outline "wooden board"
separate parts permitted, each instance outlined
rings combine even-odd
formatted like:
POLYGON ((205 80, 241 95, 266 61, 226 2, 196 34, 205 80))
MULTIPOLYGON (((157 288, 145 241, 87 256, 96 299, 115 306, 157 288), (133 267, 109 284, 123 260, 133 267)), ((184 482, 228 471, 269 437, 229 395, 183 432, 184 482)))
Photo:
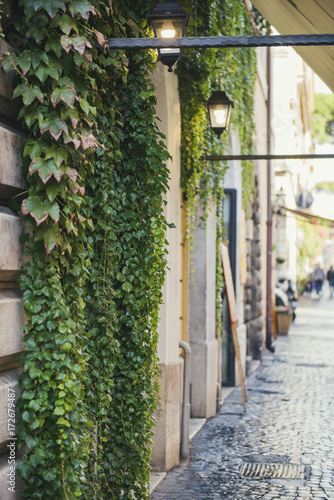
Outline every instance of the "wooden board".
POLYGON ((237 362, 240 383, 242 392, 243 403, 245 410, 246 408, 247 396, 246 391, 244 377, 241 360, 240 353, 239 343, 237 333, 237 326, 238 322, 237 307, 235 295, 232 275, 229 256, 228 249, 227 245, 220 243, 220 252, 224 275, 224 279, 225 283, 227 296, 229 307, 231 322, 231 326, 235 355, 237 362))
POLYGON ((233 281, 229 257, 228 248, 226 244, 220 243, 220 252, 223 269, 224 274, 224 278, 230 313, 231 323, 238 321, 237 308, 234 289, 233 281))

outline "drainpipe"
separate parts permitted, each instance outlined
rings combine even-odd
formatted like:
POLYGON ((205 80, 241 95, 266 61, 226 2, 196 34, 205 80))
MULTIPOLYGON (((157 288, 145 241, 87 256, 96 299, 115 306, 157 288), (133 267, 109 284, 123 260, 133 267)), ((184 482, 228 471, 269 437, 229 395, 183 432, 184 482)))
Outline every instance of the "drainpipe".
POLYGON ((188 343, 183 341, 179 341, 179 347, 183 349, 184 353, 184 367, 183 390, 182 417, 181 430, 181 443, 180 452, 181 458, 187 458, 189 455, 189 441, 190 419, 190 383, 191 353, 191 349, 188 343))
MULTIPOLYGON (((267 161, 267 272, 266 295, 266 347, 272 352, 276 351, 273 345, 272 305, 272 290, 271 292, 272 284, 272 216, 271 193, 271 161, 269 158, 267 161)), ((268 87, 267 102, 267 154, 271 155, 271 58, 270 47, 267 47, 267 83, 268 87)))

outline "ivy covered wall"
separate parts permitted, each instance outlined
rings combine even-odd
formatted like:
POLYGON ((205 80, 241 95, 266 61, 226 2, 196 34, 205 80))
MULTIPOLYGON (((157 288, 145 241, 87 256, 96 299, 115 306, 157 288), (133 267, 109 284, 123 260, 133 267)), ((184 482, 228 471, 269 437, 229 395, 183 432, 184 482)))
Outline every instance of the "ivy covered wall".
MULTIPOLYGON (((28 136, 23 155, 23 165, 28 187, 20 211, 26 231, 24 239, 28 261, 22 270, 20 281, 27 318, 25 333, 26 351, 22 359, 24 371, 20 381, 22 394, 19 404, 21 414, 19 440, 25 454, 19 470, 27 485, 23 497, 28 499, 63 498, 148 498, 149 461, 157 387, 156 351, 158 315, 165 272, 165 230, 167 226, 162 210, 169 174, 165 165, 168 155, 155 121, 155 91, 149 78, 156 57, 153 51, 125 53, 107 51, 105 38, 147 36, 146 14, 153 9, 154 0, 116 0, 112 2, 100 0, 20 0, 17 16, 4 29, 12 44, 1 64, 6 71, 16 70, 14 97, 22 100, 20 120, 28 136)), ((254 80, 254 52, 221 51, 188 51, 179 64, 182 129, 182 187, 192 208, 199 193, 205 201, 212 192, 221 194, 224 166, 203 163, 200 158, 209 147, 224 148, 207 132, 206 101, 219 72, 224 68, 223 84, 229 96, 237 102, 234 120, 242 140, 242 153, 251 152, 251 87, 254 80)), ((249 34, 249 26, 242 1, 209 1, 202 12, 199 6, 197 34, 249 34)), ((245 200, 251 183, 251 170, 245 165, 245 200)), ((192 2, 184 2, 185 9, 192 12, 192 2)), ((188 33, 195 29, 193 20, 188 33)))
POLYGON ((109 53, 104 46, 106 37, 141 36, 149 34, 143 28, 147 12, 152 9, 152 2, 140 2, 134 9, 131 1, 98 2, 52 0, 48 2, 21 1, 19 14, 6 29, 11 35, 12 46, 2 64, 6 71, 16 70, 17 78, 14 96, 22 99, 21 121, 29 136, 24 151, 24 165, 28 186, 21 212, 26 231, 25 240, 29 261, 23 269, 20 280, 27 317, 25 332, 26 352, 22 359, 24 372, 21 378, 22 395, 19 405, 21 415, 19 439, 29 449, 20 465, 20 472, 26 483, 24 498, 131 498, 131 491, 139 498, 148 498, 148 466, 156 390, 156 353, 158 312, 165 269, 165 220, 162 213, 163 195, 167 188, 168 174, 165 164, 168 155, 155 122, 155 93, 150 81, 150 71, 155 59, 154 53, 109 53))

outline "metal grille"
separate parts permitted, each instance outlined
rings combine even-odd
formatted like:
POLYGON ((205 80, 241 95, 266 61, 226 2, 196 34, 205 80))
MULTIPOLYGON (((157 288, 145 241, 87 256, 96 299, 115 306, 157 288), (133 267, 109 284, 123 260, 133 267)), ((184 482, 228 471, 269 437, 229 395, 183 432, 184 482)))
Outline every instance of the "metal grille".
POLYGON ((285 464, 271 463, 267 464, 251 463, 244 463, 241 468, 241 472, 240 473, 242 477, 259 478, 271 478, 294 479, 303 479, 305 474, 305 466, 300 464, 285 464))

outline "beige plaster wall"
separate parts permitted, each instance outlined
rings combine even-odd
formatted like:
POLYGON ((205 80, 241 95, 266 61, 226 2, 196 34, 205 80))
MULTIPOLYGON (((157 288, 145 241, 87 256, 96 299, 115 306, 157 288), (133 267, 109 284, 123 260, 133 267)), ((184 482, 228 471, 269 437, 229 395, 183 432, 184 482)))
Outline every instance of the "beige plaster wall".
POLYGON ((169 223, 174 223, 177 228, 168 228, 166 232, 166 238, 169 242, 167 259, 168 267, 165 284, 163 288, 163 304, 160 310, 159 337, 158 352, 160 372, 161 390, 159 406, 156 416, 156 424, 157 424, 152 452, 152 466, 154 470, 168 470, 179 463, 182 374, 182 360, 179 356, 179 340, 181 336, 182 276, 181 257, 182 257, 181 244, 182 239, 180 195, 180 110, 178 88, 178 79, 174 73, 168 73, 167 67, 159 63, 157 68, 154 72, 152 80, 156 87, 156 93, 158 101, 156 109, 158 117, 162 120, 158 124, 160 130, 166 137, 166 145, 172 159, 167 162, 170 173, 169 190, 166 195, 165 215, 169 223))

